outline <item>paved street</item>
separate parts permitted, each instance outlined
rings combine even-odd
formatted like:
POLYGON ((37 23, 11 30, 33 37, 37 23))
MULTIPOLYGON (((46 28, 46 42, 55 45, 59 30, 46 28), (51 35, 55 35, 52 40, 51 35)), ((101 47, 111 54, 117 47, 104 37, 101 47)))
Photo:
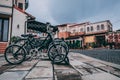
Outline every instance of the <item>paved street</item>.
POLYGON ((96 58, 102 60, 110 62, 117 64, 120 64, 120 50, 116 50, 112 49, 114 50, 110 49, 112 50, 108 49, 94 49, 92 50, 72 50, 73 52, 77 52, 88 56, 96 58))
POLYGON ((39 58, 41 59, 36 58, 32 60, 26 61, 19 65, 9 65, 5 62, 3 57, 0 57, 0 64, 1 62, 0 71, 0 80, 120 80, 120 65, 115 65, 113 64, 109 65, 109 64, 98 60, 81 54, 77 53, 70 52, 68 56, 70 61, 70 65, 67 65, 63 63, 61 64, 55 64, 54 67, 48 59, 39 58), (4 61, 1 61, 2 60, 4 61))

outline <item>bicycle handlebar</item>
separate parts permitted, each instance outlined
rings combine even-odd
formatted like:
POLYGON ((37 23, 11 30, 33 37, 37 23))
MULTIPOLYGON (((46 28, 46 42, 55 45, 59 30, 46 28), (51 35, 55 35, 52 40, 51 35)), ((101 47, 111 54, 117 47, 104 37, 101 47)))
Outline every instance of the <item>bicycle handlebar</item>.
POLYGON ((52 28, 52 33, 53 32, 59 31, 57 26, 50 26, 52 25, 48 22, 46 23, 47 29, 47 31, 51 30, 50 28, 52 28))

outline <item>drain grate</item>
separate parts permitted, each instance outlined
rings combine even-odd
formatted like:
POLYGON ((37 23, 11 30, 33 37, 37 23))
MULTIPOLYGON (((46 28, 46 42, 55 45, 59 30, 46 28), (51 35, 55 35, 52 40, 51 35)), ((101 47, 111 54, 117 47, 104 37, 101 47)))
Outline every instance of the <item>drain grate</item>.
POLYGON ((81 76, 77 71, 72 69, 67 69, 69 70, 56 70, 57 80, 82 80, 81 77, 81 76))

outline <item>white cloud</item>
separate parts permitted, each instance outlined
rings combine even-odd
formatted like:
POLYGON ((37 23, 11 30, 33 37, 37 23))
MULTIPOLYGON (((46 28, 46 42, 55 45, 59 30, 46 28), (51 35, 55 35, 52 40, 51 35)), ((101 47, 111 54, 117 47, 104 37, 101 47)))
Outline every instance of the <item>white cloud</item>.
POLYGON ((55 19, 51 16, 50 7, 50 2, 51 4, 50 0, 41 0, 43 1, 39 0, 30 0, 30 5, 27 11, 30 13, 32 13, 32 15, 34 15, 38 21, 49 22, 53 24, 57 24, 56 20, 53 20, 55 19))
POLYGON ((92 1, 84 0, 28 0, 30 1, 30 5, 27 11, 28 12, 30 13, 37 18, 38 21, 43 22, 51 22, 51 24, 55 24, 72 23, 77 23, 89 21, 92 22, 94 22, 106 20, 110 19, 113 24, 114 29, 118 29, 120 23, 113 23, 116 22, 118 19, 119 21, 120 14, 119 16, 120 12, 120 1, 118 0, 114 1, 116 0, 90 0, 92 1), (94 2, 94 6, 93 4, 94 2))

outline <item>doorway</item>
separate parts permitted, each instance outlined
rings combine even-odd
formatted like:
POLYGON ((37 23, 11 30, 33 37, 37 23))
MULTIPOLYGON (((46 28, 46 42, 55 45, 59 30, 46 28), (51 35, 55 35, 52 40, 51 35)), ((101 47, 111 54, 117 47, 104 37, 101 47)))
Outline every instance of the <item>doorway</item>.
POLYGON ((105 46, 105 35, 99 35, 101 36, 96 36, 96 41, 97 47, 100 47, 105 46))

